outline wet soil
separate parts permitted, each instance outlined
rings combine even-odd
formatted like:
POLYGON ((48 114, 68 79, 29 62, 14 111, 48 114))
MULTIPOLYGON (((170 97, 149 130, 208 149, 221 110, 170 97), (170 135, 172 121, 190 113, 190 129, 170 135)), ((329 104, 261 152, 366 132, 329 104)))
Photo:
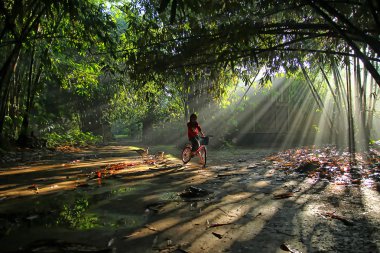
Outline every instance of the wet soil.
POLYGON ((162 146, 150 147, 150 154, 165 151, 165 157, 141 157, 134 151, 137 147, 118 145, 111 145, 103 147, 83 149, 68 153, 28 151, 22 155, 14 153, 10 162, 4 160, 0 167, 0 252, 245 252, 380 252, 380 195, 376 188, 359 185, 338 185, 325 180, 316 180, 301 173, 286 173, 267 158, 277 150, 263 149, 208 150, 208 166, 204 170, 195 157, 188 165, 183 165, 179 158, 180 150, 174 147, 162 146))

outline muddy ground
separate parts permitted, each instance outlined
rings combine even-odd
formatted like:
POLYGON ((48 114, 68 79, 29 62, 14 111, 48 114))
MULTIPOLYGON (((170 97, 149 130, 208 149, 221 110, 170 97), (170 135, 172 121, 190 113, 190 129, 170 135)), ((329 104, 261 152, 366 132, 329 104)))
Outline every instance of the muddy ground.
POLYGON ((110 145, 103 147, 83 149, 64 153, 41 151, 16 152, 3 158, 0 171, 0 252, 223 252, 380 252, 380 195, 377 189, 359 184, 337 185, 324 179, 316 180, 301 173, 287 173, 267 158, 277 151, 272 149, 255 149, 209 150, 207 168, 203 169, 195 159, 185 167, 179 159, 180 150, 172 146, 150 147, 150 154, 163 150, 166 156, 141 158, 135 151, 136 147, 120 145, 110 145))

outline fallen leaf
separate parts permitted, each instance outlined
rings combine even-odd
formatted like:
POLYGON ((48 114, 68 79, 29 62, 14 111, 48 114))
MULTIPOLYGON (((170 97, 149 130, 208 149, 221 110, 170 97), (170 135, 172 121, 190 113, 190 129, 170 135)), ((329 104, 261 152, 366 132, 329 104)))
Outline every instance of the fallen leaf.
POLYGON ((108 247, 112 246, 112 245, 114 242, 114 238, 110 239, 110 241, 108 243, 108 247))
POLYGON ((178 195, 182 196, 180 197, 186 198, 203 197, 209 194, 210 194, 210 192, 204 189, 197 187, 191 186, 187 188, 184 191, 178 195))
POLYGON ((208 227, 210 228, 222 226, 234 224, 232 223, 216 223, 212 224, 208 227))
POLYGON ((30 216, 29 216, 25 219, 32 220, 36 219, 40 216, 38 215, 32 215, 30 216))
POLYGON ((287 251, 293 253, 301 253, 301 252, 297 250, 292 248, 288 245, 284 243, 280 245, 280 248, 285 251, 287 251))
POLYGON ((212 233, 213 235, 219 239, 221 239, 223 236, 220 234, 213 232, 212 233))
POLYGON ((345 225, 349 226, 353 226, 355 224, 351 221, 350 221, 343 217, 338 215, 336 215, 332 212, 326 212, 322 214, 322 215, 335 219, 342 221, 345 225))
POLYGON ((283 244, 281 244, 280 247, 282 250, 287 251, 291 251, 288 246, 289 245, 283 244))
POLYGON ((288 198, 294 196, 293 192, 290 192, 286 193, 278 194, 274 195, 274 199, 281 199, 288 198))

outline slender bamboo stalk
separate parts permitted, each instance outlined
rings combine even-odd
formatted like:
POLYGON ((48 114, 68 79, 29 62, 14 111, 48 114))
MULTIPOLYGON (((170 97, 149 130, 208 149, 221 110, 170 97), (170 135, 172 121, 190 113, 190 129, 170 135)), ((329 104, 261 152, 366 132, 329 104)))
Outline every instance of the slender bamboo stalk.
MULTIPOLYGON (((323 111, 325 111, 324 105, 322 100, 317 90, 314 86, 302 64, 301 63, 301 68, 304 75, 307 83, 317 104, 319 108, 323 111)), ((326 113, 326 118, 327 118, 331 129, 333 129, 333 123, 331 117, 326 113)))
POLYGON ((333 98, 336 106, 337 106, 339 112, 340 108, 340 106, 337 100, 336 94, 335 93, 332 88, 332 86, 329 80, 329 79, 326 74, 321 65, 322 64, 318 64, 319 68, 320 69, 323 76, 327 84, 333 98))
POLYGON ((373 87, 374 88, 372 94, 371 92, 372 101, 371 110, 370 108, 368 119, 367 121, 368 129, 372 130, 373 124, 373 116, 375 111, 377 98, 378 98, 378 92, 379 88, 375 83, 373 79, 371 79, 371 87, 373 87))
POLYGON ((349 59, 346 59, 346 68, 345 66, 346 72, 346 86, 347 94, 346 92, 347 106, 347 112, 348 130, 348 134, 350 159, 350 163, 353 164, 355 160, 355 145, 354 126, 352 104, 352 90, 350 63, 349 59))

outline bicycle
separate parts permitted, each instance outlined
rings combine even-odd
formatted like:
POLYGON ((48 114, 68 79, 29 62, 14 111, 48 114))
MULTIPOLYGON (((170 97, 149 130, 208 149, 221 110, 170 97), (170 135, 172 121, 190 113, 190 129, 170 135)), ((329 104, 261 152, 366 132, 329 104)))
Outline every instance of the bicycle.
MULTIPOLYGON (((199 147, 195 152, 196 155, 198 156, 200 160, 200 164, 202 164, 204 169, 206 167, 207 159, 207 150, 206 145, 208 145, 209 137, 212 137, 210 136, 204 136, 206 137, 202 137, 201 145, 199 147)), ((192 155, 192 146, 189 142, 188 144, 186 144, 182 151, 182 160, 184 164, 186 164, 190 161, 193 156, 192 155)))

